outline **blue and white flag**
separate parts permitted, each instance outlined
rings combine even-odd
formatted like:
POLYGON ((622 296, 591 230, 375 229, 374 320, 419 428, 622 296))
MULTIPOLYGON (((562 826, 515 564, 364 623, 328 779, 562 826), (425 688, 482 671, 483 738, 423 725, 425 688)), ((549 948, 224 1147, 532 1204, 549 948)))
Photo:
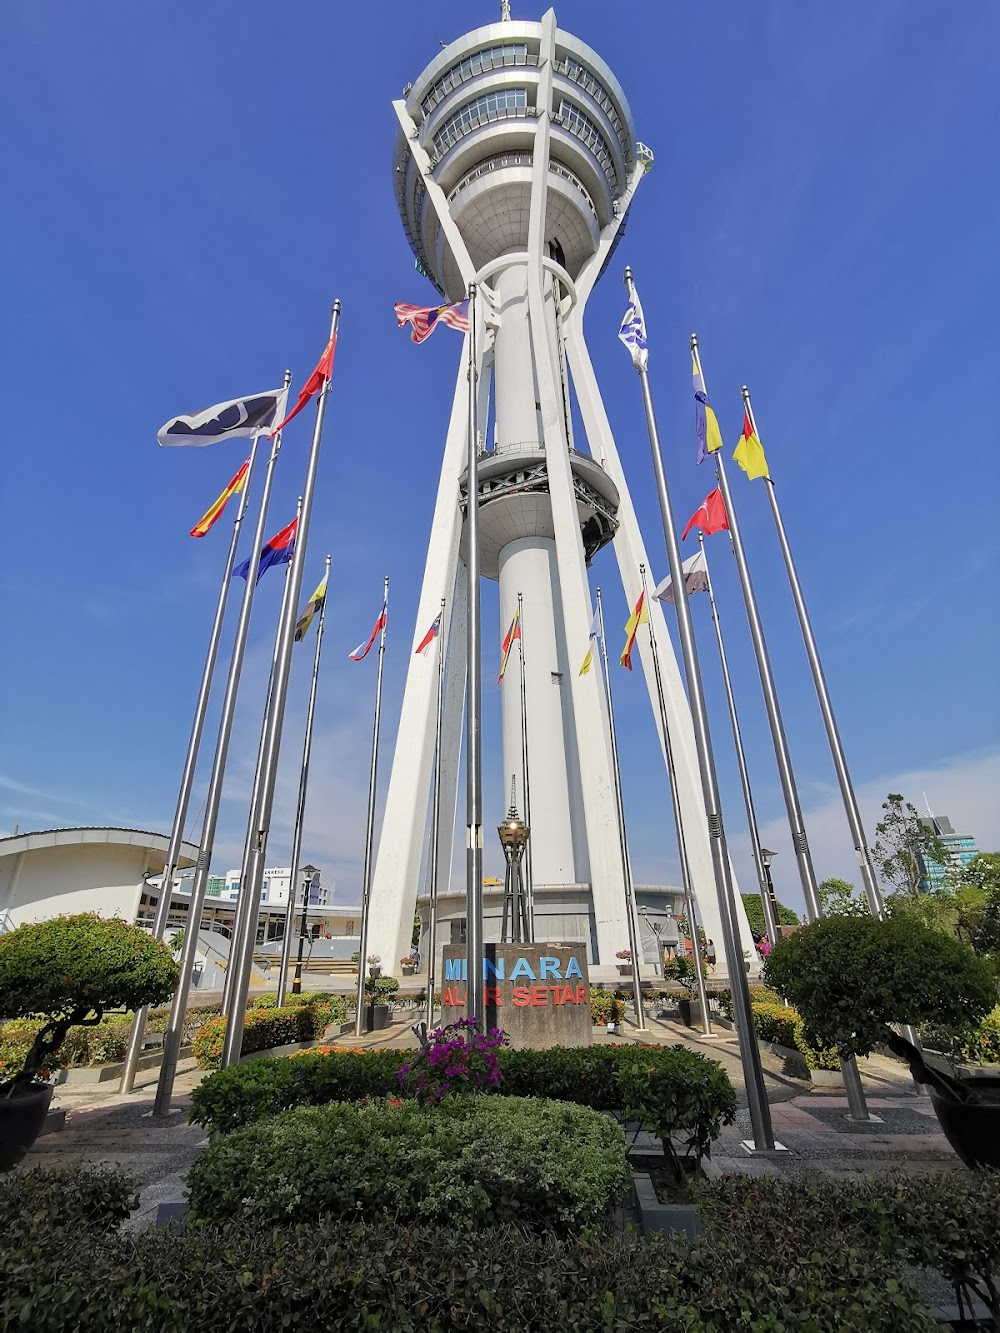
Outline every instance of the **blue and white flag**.
POLYGON ((264 433, 283 415, 287 397, 287 388, 278 389, 214 405, 200 412, 178 416, 170 420, 159 430, 157 438, 160 446, 205 446, 240 437, 250 437, 264 433))
POLYGON ((634 365, 637 370, 646 370, 648 356, 645 320, 637 292, 633 283, 631 290, 633 299, 626 310, 618 336, 620 341, 628 348, 634 365))

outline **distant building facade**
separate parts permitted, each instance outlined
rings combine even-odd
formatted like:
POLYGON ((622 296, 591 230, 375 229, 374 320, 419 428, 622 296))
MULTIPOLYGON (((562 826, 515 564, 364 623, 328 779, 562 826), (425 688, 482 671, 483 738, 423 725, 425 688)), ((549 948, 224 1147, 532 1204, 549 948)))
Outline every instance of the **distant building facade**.
POLYGON ((956 833, 950 819, 944 816, 932 815, 921 818, 921 823, 926 830, 940 840, 946 850, 947 858, 943 864, 917 854, 922 876, 920 884, 920 892, 932 892, 940 890, 952 882, 979 852, 973 836, 956 833))
MULTIPOLYGON (((264 869, 260 900, 262 904, 287 904, 292 876, 291 867, 264 869)), ((296 898, 301 903, 301 888, 304 877, 311 876, 309 906, 327 908, 332 902, 333 886, 324 886, 320 869, 313 866, 301 866, 296 898)), ((224 899, 232 901, 238 899, 240 888, 240 869, 234 869, 227 872, 219 896, 224 899)))

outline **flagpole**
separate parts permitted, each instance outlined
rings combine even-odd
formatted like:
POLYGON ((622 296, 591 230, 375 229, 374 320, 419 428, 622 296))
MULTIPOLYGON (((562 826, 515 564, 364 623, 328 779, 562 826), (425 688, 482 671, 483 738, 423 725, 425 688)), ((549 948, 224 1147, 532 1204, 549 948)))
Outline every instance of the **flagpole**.
POLYGON ((467 898, 467 1016, 476 1023, 467 1030, 470 1045, 483 1026, 483 984, 484 956, 482 872, 483 848, 481 724, 481 636, 479 523, 478 502, 478 427, 477 414, 476 283, 469 283, 469 366, 467 496, 466 514, 468 603, 466 708, 467 814, 466 890, 467 898))
MULTIPOLYGON (((715 451, 716 475, 728 518, 730 538, 739 576, 781 786, 801 885, 810 921, 823 916, 818 894, 818 884, 810 850, 768 652, 723 459, 723 450, 715 451)), ((850 1118, 868 1121, 869 1115, 860 1078, 855 1062, 851 1059, 841 1062, 850 1118)), ((703 386, 704 380, 697 336, 692 334, 690 340, 692 355, 703 386)))
MULTIPOLYGON (((258 908, 270 827, 291 661, 294 625, 300 596, 326 407, 330 389, 330 377, 325 375, 317 396, 317 411, 303 490, 302 504, 289 576, 288 597, 283 607, 282 650, 275 675, 272 701, 265 724, 267 731, 265 762, 259 795, 259 817, 253 838, 253 854, 248 882, 241 886, 241 893, 249 893, 252 913, 258 908)), ((242 955, 238 960, 239 975, 233 991, 223 1050, 222 1067, 239 1062, 256 929, 248 929, 242 955)), ((333 305, 329 341, 335 342, 341 306, 338 299, 333 305)))
MULTIPOLYGON (((180 963, 180 974, 163 1040, 161 1065, 153 1111, 154 1118, 169 1114, 186 1010, 190 991, 222 793, 223 784, 256 585, 249 569, 234 638, 215 751, 208 789, 197 864, 191 890, 191 898, 180 963)), ((251 562, 263 544, 275 465, 281 446, 282 434, 279 430, 272 440, 251 550, 251 562)), ((290 387, 291 375, 286 370, 283 387, 290 387)))
MULTIPOLYGON (((308 700, 292 850, 291 873, 277 994, 278 1008, 284 1004, 289 972, 298 875, 298 867, 301 851, 315 710, 326 609, 326 597, 324 596, 318 619, 311 681, 308 700)), ((325 562, 324 583, 328 580, 332 558, 328 554, 325 562)), ((304 900, 303 913, 308 905, 304 900)))
MULTIPOLYGON (((720 799, 702 683, 678 541, 644 357, 637 362, 669 568, 675 590, 675 604, 712 857, 715 880, 737 1030, 751 1119, 754 1151, 774 1151, 775 1144, 738 931, 737 903, 723 824, 720 799)), ((626 269, 625 278, 631 302, 639 309, 631 269, 626 269)))
MULTIPOLYGON (((153 926, 153 939, 164 939, 171 907, 173 878, 180 855, 184 829, 196 772, 200 747, 225 615, 239 537, 248 505, 251 482, 258 448, 259 435, 254 437, 220 588, 189 739, 161 881, 161 889, 153 926)), ((119 1091, 126 1094, 132 1091, 141 1053, 149 1006, 142 1006, 134 1015, 119 1091)))
POLYGON ((607 700, 611 746, 615 786, 616 807, 625 896, 628 937, 632 966, 633 1001, 635 1006, 637 1027, 645 1031, 646 1024, 642 998, 639 964, 639 944, 636 925, 636 908, 633 875, 628 847, 611 682, 605 636, 601 590, 599 586, 596 590, 597 612, 607 700))
MULTIPOLYGON (((517 592, 518 607, 520 690, 522 768, 522 791, 524 810, 524 823, 531 828, 531 816, 526 697, 526 677, 524 653, 523 593, 517 592)), ((522 900, 526 905, 528 932, 525 942, 534 942, 535 934, 531 843, 530 838, 525 848, 522 877, 522 900)))
POLYGON ((434 1015, 434 991, 436 980, 436 943, 437 939, 438 887, 442 773, 443 760, 442 747, 443 700, 444 692, 444 614, 447 600, 442 597, 440 613, 441 630, 438 635, 438 680, 435 728, 435 755, 433 777, 429 902, 428 945, 428 971, 426 1005, 426 1021, 428 1029, 432 1027, 434 1015))
MULTIPOLYGON (((235 1008, 239 1006, 242 990, 247 988, 252 974, 252 959, 260 916, 260 896, 252 897, 245 887, 251 882, 260 818, 260 803, 268 758, 269 722, 274 704, 278 666, 285 651, 285 630, 288 604, 292 596, 292 580, 299 555, 297 539, 290 560, 286 565, 282 596, 276 628, 270 677, 262 718, 257 760, 249 810, 239 881, 239 894, 230 949, 230 965, 223 997, 223 1013, 230 1019, 235 1008), (245 956, 250 960, 246 968, 246 987, 243 981, 245 956)), ((302 512, 302 496, 297 501, 296 524, 302 512)), ((290 887, 294 888, 294 867, 290 887)))
POLYGON ((374 710, 363 873, 363 892, 361 921, 360 950, 356 1004, 355 1036, 360 1037, 363 1031, 363 1007, 366 972, 373 859, 374 824, 375 818, 383 670, 387 625, 387 607, 389 587, 389 576, 384 577, 384 595, 382 621, 379 644, 375 701, 374 710))
MULTIPOLYGON (((648 629, 664 746, 665 758, 677 839, 681 876, 688 918, 692 933, 692 952, 702 1017, 702 1029, 705 1036, 713 1036, 712 1031, 703 959, 698 945, 696 907, 674 759, 672 739, 670 734, 658 650, 651 620, 648 629)), ((640 576, 648 608, 648 596, 645 565, 640 564, 640 576)))
POLYGON ((774 944, 779 940, 776 902, 772 898, 773 890, 766 874, 762 855, 760 838, 736 706, 721 629, 721 625, 712 585, 703 533, 699 532, 698 538, 705 565, 708 593, 734 741, 751 842, 752 855, 758 879, 759 889, 765 923, 770 943, 774 944))
MULTIPOLYGON (((782 519, 773 481, 766 476, 767 492, 806 651, 840 789, 859 867, 863 877, 871 913, 878 918, 883 914, 884 906, 872 855, 867 842, 855 793, 811 623, 782 519)), ((748 388, 743 385, 742 396, 753 431, 758 433, 748 388)))

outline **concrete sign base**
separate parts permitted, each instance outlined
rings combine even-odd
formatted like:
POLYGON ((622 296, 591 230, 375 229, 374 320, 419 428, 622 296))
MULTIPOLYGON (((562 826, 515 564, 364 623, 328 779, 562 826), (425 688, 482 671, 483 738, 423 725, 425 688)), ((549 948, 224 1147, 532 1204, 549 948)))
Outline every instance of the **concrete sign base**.
MULTIPOLYGON (((592 1044, 589 974, 584 946, 486 944, 484 966, 485 1026, 502 1028, 515 1048, 543 1049, 554 1046, 588 1046, 592 1044)), ((447 1024, 465 1016, 467 988, 467 963, 465 947, 448 945, 443 949, 442 1024, 447 1024)))

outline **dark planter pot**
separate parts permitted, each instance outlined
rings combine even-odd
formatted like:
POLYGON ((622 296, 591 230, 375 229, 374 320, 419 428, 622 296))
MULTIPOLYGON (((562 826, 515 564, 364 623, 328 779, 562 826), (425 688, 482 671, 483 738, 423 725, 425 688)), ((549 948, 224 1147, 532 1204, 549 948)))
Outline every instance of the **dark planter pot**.
POLYGON ((685 1025, 693 1028, 702 1026, 702 1009, 700 1001, 685 997, 678 999, 678 1005, 681 1021, 685 1025))
POLYGON ((366 1014, 366 1030, 370 1032, 382 1030, 389 1026, 390 1005, 369 1005, 366 1014))
POLYGON ((373 978, 377 978, 381 976, 381 965, 369 965, 368 975, 373 978))
POLYGON ((50 1086, 34 1087, 25 1095, 0 1099, 0 1171, 8 1171, 18 1164, 27 1154, 44 1126, 54 1089, 50 1086))
POLYGON ((943 1132, 961 1160, 972 1169, 992 1168, 1000 1170, 1000 1077, 984 1077, 962 1081, 966 1084, 997 1099, 989 1104, 970 1104, 953 1101, 942 1097, 931 1088, 931 1100, 943 1132))

